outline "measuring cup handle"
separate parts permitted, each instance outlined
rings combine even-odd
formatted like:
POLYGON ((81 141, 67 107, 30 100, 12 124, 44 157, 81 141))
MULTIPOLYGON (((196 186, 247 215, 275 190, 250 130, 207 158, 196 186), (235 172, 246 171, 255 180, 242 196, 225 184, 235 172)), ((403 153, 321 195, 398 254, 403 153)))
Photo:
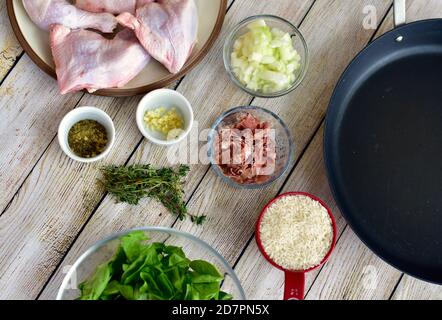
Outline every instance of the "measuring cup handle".
POLYGON ((285 275, 285 281, 284 300, 304 300, 305 275, 304 273, 300 272, 286 272, 285 275))

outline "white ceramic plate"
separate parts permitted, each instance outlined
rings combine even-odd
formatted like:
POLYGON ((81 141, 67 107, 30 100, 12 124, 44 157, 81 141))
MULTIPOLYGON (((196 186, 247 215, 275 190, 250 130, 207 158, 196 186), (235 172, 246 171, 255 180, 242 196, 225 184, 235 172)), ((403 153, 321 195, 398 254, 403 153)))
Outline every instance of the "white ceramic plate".
MULTIPOLYGON (((227 0, 195 0, 198 8, 199 16, 199 23, 198 42, 194 50, 192 55, 180 73, 176 74, 171 74, 158 62, 154 60, 135 78, 125 86, 121 88, 99 90, 95 94, 107 96, 131 96, 145 93, 166 86, 180 78, 198 64, 207 53, 212 46, 219 34, 222 26, 227 8, 227 0)), ((49 33, 40 29, 29 19, 21 0, 7 0, 9 18, 15 33, 21 45, 25 51, 36 64, 44 71, 55 78, 55 73, 54 64, 49 44, 49 33)))

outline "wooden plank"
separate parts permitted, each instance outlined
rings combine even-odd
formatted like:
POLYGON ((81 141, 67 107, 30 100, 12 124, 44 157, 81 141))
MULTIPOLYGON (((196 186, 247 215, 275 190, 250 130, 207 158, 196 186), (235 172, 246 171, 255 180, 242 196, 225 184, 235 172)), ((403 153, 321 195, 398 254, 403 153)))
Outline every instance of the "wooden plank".
POLYGON ((442 287, 439 285, 431 284, 427 282, 422 281, 407 275, 404 275, 399 284, 392 297, 393 300, 442 300, 442 287))
POLYGON ((0 116, 2 120, 0 125, 0 177, 2 184, 0 191, 0 213, 3 211, 35 164, 56 134, 58 124, 66 113, 76 105, 82 94, 76 94, 63 96, 59 95, 56 82, 37 68, 28 57, 24 56, 17 64, 3 83, 1 88, 5 88, 4 94, 0 94, 0 116))
MULTIPOLYGON (((306 13, 312 2, 311 0, 299 1, 295 4, 287 0, 274 3, 260 1, 254 2, 237 0, 229 12, 221 35, 205 61, 183 80, 179 89, 191 102, 195 110, 195 115, 201 129, 210 127, 220 113, 233 106, 249 104, 251 97, 241 91, 232 84, 225 73, 221 56, 223 44, 229 31, 240 21, 248 15, 256 14, 264 12, 278 14, 299 22, 306 13)), ((53 299, 62 280, 64 266, 69 265, 90 245, 97 240, 118 230, 143 225, 160 225, 171 226, 175 221, 165 209, 150 201, 146 201, 134 208, 123 204, 115 206, 112 198, 106 197, 65 258, 41 296, 40 299, 53 299), (108 219, 109 214, 120 219, 108 219), (103 221, 109 221, 104 228, 103 221)), ((167 165, 167 149, 160 148, 144 142, 132 158, 130 162, 167 165)), ((207 172, 207 165, 196 165, 192 168, 186 188, 188 198, 207 172)), ((33 279, 25 279, 22 281, 30 281, 33 279)), ((59 250, 65 251, 66 247, 59 250)))
MULTIPOLYGON (((6 1, 2 1, 0 4, 0 83, 4 78, 13 66, 16 60, 21 54, 23 52, 19 44, 14 35, 8 18, 6 5, 6 1)), ((0 87, 0 96, 10 93, 10 88, 8 91, 8 87, 0 87)))

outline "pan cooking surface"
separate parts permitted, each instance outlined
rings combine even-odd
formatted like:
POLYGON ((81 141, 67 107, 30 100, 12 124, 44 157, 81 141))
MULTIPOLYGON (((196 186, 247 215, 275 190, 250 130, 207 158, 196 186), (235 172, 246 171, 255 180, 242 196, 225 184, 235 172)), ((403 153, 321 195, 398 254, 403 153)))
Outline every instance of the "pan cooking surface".
MULTIPOLYGON (((327 121, 325 153, 330 182, 336 199, 347 220, 358 235, 373 251, 398 268, 417 277, 442 284, 442 50, 418 51, 390 61, 360 81, 352 77, 350 69, 348 80, 359 84, 347 89, 347 93, 335 95, 327 121)), ((358 78, 362 72, 356 72, 358 78)))

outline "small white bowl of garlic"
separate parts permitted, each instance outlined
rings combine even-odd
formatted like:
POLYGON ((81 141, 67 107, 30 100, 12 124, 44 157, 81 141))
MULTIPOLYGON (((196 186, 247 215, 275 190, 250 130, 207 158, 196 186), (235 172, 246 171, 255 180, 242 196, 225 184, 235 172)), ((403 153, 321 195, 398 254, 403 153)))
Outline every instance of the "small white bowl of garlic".
POLYGON ((170 146, 178 143, 185 139, 192 129, 194 118, 193 110, 191 104, 183 95, 176 91, 168 89, 160 89, 148 93, 140 102, 138 106, 136 117, 138 127, 143 136, 153 143, 162 146, 170 146))

